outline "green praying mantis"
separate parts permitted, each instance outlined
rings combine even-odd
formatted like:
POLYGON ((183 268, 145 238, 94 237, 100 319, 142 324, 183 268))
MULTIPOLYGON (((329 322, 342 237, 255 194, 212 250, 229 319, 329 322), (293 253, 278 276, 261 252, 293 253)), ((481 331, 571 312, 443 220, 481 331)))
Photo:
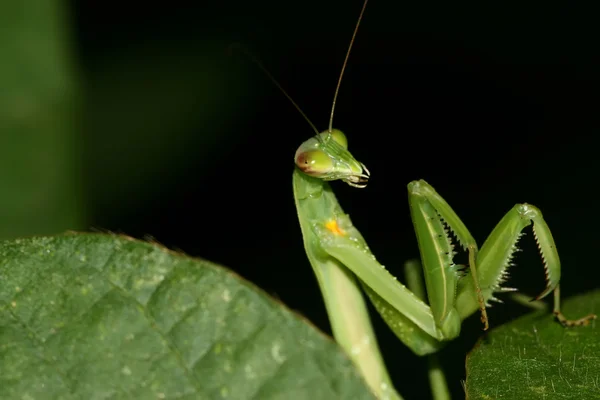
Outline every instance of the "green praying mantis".
POLYGON ((485 331, 489 326, 486 310, 491 301, 500 301, 495 294, 517 290, 503 286, 523 229, 531 225, 546 272, 546 289, 534 299, 539 300, 554 292, 554 316, 565 327, 586 325, 597 316, 591 315, 575 320, 569 320, 560 311, 560 260, 552 234, 539 209, 529 204, 517 204, 502 218, 480 248, 464 224, 446 201, 425 180, 415 180, 408 184, 409 207, 418 243, 427 296, 416 294, 397 280, 375 258, 364 239, 340 206, 328 182, 338 179, 356 188, 365 188, 371 172, 349 152, 346 136, 339 130, 332 128, 335 105, 343 73, 368 0, 365 0, 344 61, 335 92, 328 129, 320 133, 296 104, 262 65, 257 63, 300 112, 317 134, 303 143, 296 151, 293 178, 294 197, 307 255, 319 283, 335 338, 353 360, 378 399, 400 399, 384 366, 361 289, 365 292, 379 314, 399 339, 417 355, 433 354, 451 340, 459 336, 462 321, 479 310, 485 331), (461 273, 461 266, 454 263, 455 248, 451 234, 455 237, 458 245, 468 253, 468 273, 461 273))

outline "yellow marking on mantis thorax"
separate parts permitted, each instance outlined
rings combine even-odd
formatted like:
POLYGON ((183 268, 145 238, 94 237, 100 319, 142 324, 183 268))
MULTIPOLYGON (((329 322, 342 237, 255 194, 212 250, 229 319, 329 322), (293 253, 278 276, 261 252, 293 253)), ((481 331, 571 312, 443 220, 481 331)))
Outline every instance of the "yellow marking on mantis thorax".
POLYGON ((325 227, 331 232, 336 235, 340 236, 344 236, 346 234, 340 227, 335 219, 331 219, 333 220, 330 220, 325 223, 325 227))

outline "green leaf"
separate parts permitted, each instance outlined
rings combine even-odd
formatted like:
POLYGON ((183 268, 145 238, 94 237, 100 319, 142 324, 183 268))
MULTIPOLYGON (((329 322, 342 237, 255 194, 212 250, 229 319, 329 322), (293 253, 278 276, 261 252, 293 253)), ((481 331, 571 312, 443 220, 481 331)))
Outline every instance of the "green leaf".
MULTIPOLYGON (((555 321, 551 313, 547 311, 538 311, 495 329, 488 334, 468 356, 466 364, 467 374, 467 392, 469 400, 482 399, 600 399, 600 331, 597 320, 586 327, 565 328, 555 321)), ((568 318, 577 318, 600 310, 600 290, 570 299, 563 303, 562 310, 568 318)))
POLYGON ((58 236, 21 239, 0 243, 0 384, 3 399, 122 399, 374 399, 347 357, 334 342, 255 287, 222 267, 170 251, 156 245, 121 236, 98 234, 70 234, 58 236))
POLYGON ((68 229, 81 229, 85 224, 82 198, 81 171, 81 148, 78 137, 77 123, 78 105, 77 77, 70 53, 71 49, 63 2, 51 0, 0 1, 0 121, 0 219, 0 235, 2 239, 35 234, 50 234, 62 232, 68 229))

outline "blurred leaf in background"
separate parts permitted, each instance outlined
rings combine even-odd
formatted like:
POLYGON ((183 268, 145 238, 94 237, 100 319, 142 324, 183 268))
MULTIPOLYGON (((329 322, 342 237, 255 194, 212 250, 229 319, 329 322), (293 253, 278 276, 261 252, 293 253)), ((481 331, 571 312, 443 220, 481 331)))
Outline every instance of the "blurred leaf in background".
MULTIPOLYGON (((231 42, 228 38, 209 38, 201 31, 171 33, 153 25, 154 34, 137 27, 136 36, 115 27, 113 34, 118 39, 105 46, 99 45, 78 31, 77 25, 83 23, 76 4, 58 1, 29 1, 0 4, 0 41, 3 62, 0 66, 0 210, 0 238, 61 232, 70 229, 89 229, 90 223, 102 228, 119 226, 126 230, 131 225, 122 220, 134 220, 144 204, 153 213, 152 204, 187 184, 196 171, 206 171, 216 166, 215 158, 224 160, 235 145, 235 139, 245 132, 242 126, 236 126, 236 117, 253 111, 252 103, 242 97, 248 83, 247 74, 254 72, 239 55, 232 56, 226 51, 231 42)), ((103 11, 118 15, 109 4, 103 11)), ((97 11, 100 20, 103 10, 101 6, 97 11)), ((109 37, 100 30, 100 38, 109 37)))
POLYGON ((68 229, 79 229, 85 226, 85 220, 81 182, 81 139, 78 124, 79 105, 78 76, 71 52, 69 25, 62 2, 50 0, 24 0, 0 3, 0 114, 0 235, 2 239, 27 235, 56 233, 68 229))

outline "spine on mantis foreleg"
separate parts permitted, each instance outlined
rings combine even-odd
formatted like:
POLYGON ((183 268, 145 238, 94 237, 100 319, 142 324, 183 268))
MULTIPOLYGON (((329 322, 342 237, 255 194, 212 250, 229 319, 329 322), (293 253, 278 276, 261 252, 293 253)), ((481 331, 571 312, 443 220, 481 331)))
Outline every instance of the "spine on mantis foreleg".
POLYGON ((378 399, 383 400, 402 400, 401 396, 396 392, 384 364, 371 323, 366 305, 355 276, 337 260, 326 253, 319 245, 320 239, 314 232, 314 224, 322 224, 326 226, 333 219, 326 212, 333 204, 337 205, 337 200, 326 183, 319 179, 310 177, 296 170, 293 177, 294 196, 304 241, 305 250, 318 281, 325 303, 334 336, 339 345, 343 348, 358 368, 378 399))

